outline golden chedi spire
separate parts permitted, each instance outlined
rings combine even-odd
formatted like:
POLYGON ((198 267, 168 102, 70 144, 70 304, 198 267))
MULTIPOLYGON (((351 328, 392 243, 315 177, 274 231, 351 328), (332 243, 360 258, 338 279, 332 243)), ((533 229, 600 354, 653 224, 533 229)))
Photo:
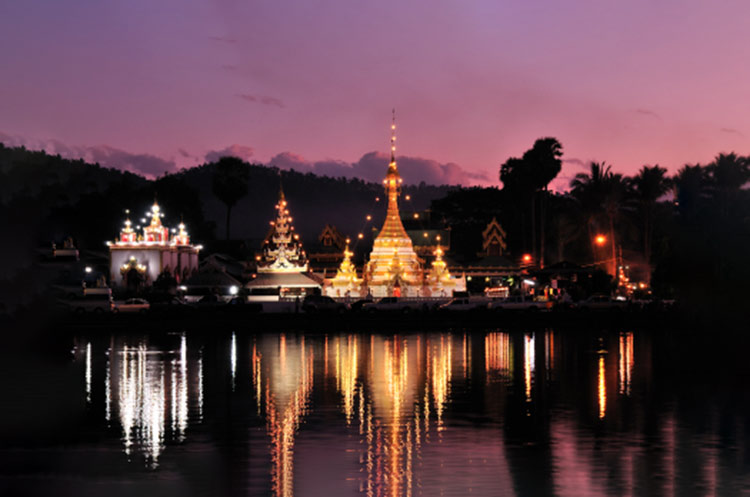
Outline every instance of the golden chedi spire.
POLYGON ((417 294, 422 285, 422 269, 418 258, 413 248, 412 242, 403 226, 399 210, 398 199, 403 181, 399 173, 395 155, 396 149, 395 143, 396 139, 395 108, 391 125, 390 152, 390 160, 385 178, 383 182, 388 200, 386 216, 383 226, 373 243, 373 247, 365 273, 368 275, 368 286, 373 296, 384 296, 393 294, 395 284, 400 288, 400 293, 404 296, 417 294))
POLYGON ((334 296, 345 296, 346 292, 357 294, 360 292, 361 279, 357 277, 357 271, 355 266, 351 259, 353 252, 349 249, 350 239, 347 237, 344 252, 344 258, 339 267, 335 276, 331 282, 337 294, 334 296))

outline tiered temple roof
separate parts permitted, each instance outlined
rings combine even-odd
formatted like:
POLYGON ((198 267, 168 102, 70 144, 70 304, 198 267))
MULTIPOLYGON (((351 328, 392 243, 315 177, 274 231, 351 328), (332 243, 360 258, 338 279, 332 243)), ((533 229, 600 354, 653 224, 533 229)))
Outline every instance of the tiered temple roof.
POLYGON ((308 264, 305 252, 302 247, 298 234, 294 233, 294 228, 283 189, 280 188, 279 199, 275 207, 277 211, 276 219, 270 223, 272 227, 264 242, 263 253, 258 268, 258 273, 285 273, 304 272, 308 270, 308 264))

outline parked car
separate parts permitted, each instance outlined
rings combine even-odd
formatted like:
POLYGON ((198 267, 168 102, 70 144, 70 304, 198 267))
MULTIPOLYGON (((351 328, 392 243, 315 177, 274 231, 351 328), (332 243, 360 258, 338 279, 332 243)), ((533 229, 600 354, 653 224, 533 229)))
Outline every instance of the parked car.
POLYGON ((370 298, 364 298, 366 299, 361 299, 354 302, 350 305, 350 309, 355 312, 362 311, 364 305, 372 303, 374 301, 370 298))
POLYGON ((115 303, 110 294, 102 293, 100 294, 91 294, 72 300, 65 300, 61 301, 69 310, 77 314, 91 313, 102 314, 112 312, 115 307, 115 303))
POLYGON ((327 296, 317 295, 307 295, 302 302, 302 308, 303 312, 311 313, 318 312, 335 312, 342 313, 348 310, 347 304, 335 301, 333 298, 327 296))
POLYGON ((625 300, 620 300, 607 295, 593 295, 588 298, 578 303, 577 307, 582 310, 623 310, 628 307, 628 302, 625 300))
POLYGON ((455 298, 438 306, 438 310, 442 311, 457 312, 462 312, 480 310, 485 310, 489 308, 489 300, 484 298, 474 299, 467 297, 463 297, 459 298, 455 298))
POLYGON ((147 312, 150 308, 150 303, 144 299, 140 298, 131 298, 121 302, 116 302, 113 311, 116 312, 127 313, 131 313, 138 312, 143 313, 147 312))

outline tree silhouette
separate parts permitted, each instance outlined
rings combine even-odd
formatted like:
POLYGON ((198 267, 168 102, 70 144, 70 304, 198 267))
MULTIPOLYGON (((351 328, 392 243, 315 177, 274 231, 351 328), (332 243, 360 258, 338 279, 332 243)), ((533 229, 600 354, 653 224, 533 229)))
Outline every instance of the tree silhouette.
POLYGON ((595 256, 594 247, 594 229, 599 228, 602 224, 606 224, 611 248, 611 258, 610 263, 613 275, 616 275, 617 245, 615 227, 615 222, 620 217, 628 199, 629 191, 628 184, 621 174, 611 172, 611 167, 603 163, 591 162, 589 173, 578 173, 571 183, 571 194, 579 203, 587 227, 590 245, 592 249, 592 256, 595 256))
POLYGON ((221 157, 217 163, 214 172, 212 180, 212 193, 227 206, 226 225, 226 239, 230 240, 230 229, 231 211, 238 201, 248 193, 249 164, 235 157, 221 157))
POLYGON ((653 224, 654 212, 658 199, 665 195, 671 189, 671 181, 667 174, 667 170, 656 165, 652 167, 643 166, 638 173, 632 180, 633 192, 637 201, 642 218, 643 226, 643 251, 646 261, 649 262, 651 257, 651 247, 653 232, 653 224))
POLYGON ((503 184, 503 189, 518 199, 523 206, 530 200, 531 240, 532 251, 536 257, 537 249, 536 236, 537 232, 536 223, 536 206, 537 192, 543 191, 541 206, 541 256, 539 260, 541 267, 544 263, 545 227, 544 229, 545 207, 548 194, 548 185, 559 173, 561 169, 562 146, 557 139, 549 137, 537 139, 532 148, 526 151, 521 158, 510 158, 501 166, 499 177, 503 184))
MULTIPOLYGON (((534 188, 532 195, 532 203, 536 192, 542 189, 543 193, 541 198, 540 209, 540 253, 539 264, 543 269, 545 257, 545 237, 546 233, 545 226, 545 210, 548 194, 548 185, 559 173, 561 169, 562 145, 557 139, 550 137, 537 139, 531 149, 524 153, 523 160, 528 166, 531 171, 531 181, 534 188)), ((532 218, 532 233, 534 233, 535 218, 532 218)), ((532 204, 532 214, 534 209, 532 204)))

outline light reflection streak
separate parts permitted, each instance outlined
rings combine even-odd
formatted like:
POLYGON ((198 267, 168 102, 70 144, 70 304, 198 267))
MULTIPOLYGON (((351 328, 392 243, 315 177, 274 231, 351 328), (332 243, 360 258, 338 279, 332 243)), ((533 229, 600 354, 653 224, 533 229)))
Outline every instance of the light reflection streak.
POLYGON ((598 413, 599 419, 603 419, 606 415, 607 401, 606 383, 605 366, 605 358, 603 353, 600 352, 598 362, 598 403, 599 409, 598 413))
POLYGON ((87 342, 85 356, 85 373, 86 391, 86 402, 91 404, 91 397, 92 387, 91 382, 92 378, 91 363, 91 342, 87 342))
POLYGON ((106 356, 105 373, 105 419, 109 425, 111 418, 111 384, 110 365, 112 349, 110 348, 107 352, 106 356))
POLYGON ((546 377, 550 379, 555 366, 555 353, 554 349, 555 345, 554 332, 548 330, 545 334, 545 365, 546 377))
POLYGON ((235 389, 236 369, 237 365, 237 354, 236 335, 233 331, 231 341, 230 357, 231 367, 232 391, 235 389))
POLYGON ((489 383, 493 375, 500 375, 500 377, 507 380, 512 376, 513 366, 513 352, 512 343, 508 334, 501 332, 494 332, 486 334, 485 341, 485 366, 487 381, 489 383))
POLYGON ((619 337, 619 360, 618 367, 619 393, 629 396, 631 395, 632 377, 632 372, 634 364, 634 339, 632 331, 625 333, 621 333, 619 337))
POLYGON ((203 417, 203 408, 204 394, 203 371, 203 353, 202 348, 199 352, 198 365, 198 370, 197 374, 198 378, 198 421, 202 423, 203 417))
POLYGON ((535 369, 535 337, 533 333, 524 335, 524 380, 526 401, 531 403, 532 397, 532 388, 535 369))
MULTIPOLYGON (((357 387, 358 343, 355 337, 350 335, 346 337, 345 351, 341 352, 343 337, 337 337, 335 344, 335 366, 337 386, 343 397, 343 401, 344 413, 348 424, 350 424, 353 416, 355 394, 357 387)), ((326 345, 328 341, 326 336, 326 345)))
MULTIPOLYGON (((125 345, 111 346, 106 365, 105 380, 105 417, 108 421, 114 416, 119 422, 122 432, 123 449, 126 455, 142 454, 150 467, 157 467, 160 456, 168 440, 184 441, 189 422, 189 384, 188 351, 186 337, 182 334, 179 349, 170 351, 150 350, 143 341, 133 346, 125 345)), ((198 411, 202 412, 202 367, 199 362, 198 385, 198 411)))
POLYGON ((259 417, 261 413, 262 393, 262 370, 261 355, 257 349, 257 343, 253 344, 251 359, 251 375, 254 393, 255 393, 257 415, 258 413, 259 417))
POLYGON ((436 355, 433 351, 432 360, 432 366, 430 371, 432 391, 436 411, 437 421, 437 428, 438 432, 443 431, 443 410, 448 398, 451 378, 452 374, 452 350, 450 337, 448 337, 446 346, 446 337, 441 335, 439 351, 436 355))
POLYGON ((298 343, 294 340, 288 343, 285 335, 279 335, 277 347, 261 345, 266 354, 253 349, 253 369, 255 388, 260 388, 264 394, 262 398, 265 404, 267 432, 270 438, 272 468, 271 473, 272 489, 275 496, 287 497, 294 495, 293 482, 294 445, 296 434, 308 409, 308 404, 314 382, 314 362, 313 347, 306 345, 303 336, 298 343), (278 353, 267 354, 275 349, 278 353), (260 375, 264 368, 266 375, 260 375), (262 357, 268 358, 261 362, 262 357))

